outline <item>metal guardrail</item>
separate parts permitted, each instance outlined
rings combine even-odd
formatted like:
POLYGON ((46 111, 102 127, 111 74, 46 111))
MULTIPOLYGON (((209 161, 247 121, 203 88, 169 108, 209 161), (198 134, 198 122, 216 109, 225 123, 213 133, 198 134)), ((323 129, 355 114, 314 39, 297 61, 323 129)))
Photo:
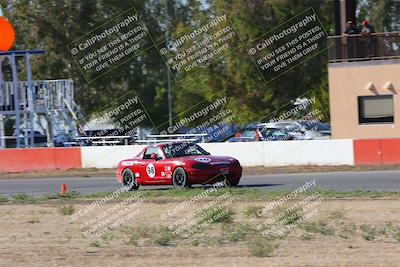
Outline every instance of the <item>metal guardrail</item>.
POLYGON ((200 137, 207 136, 207 134, 172 134, 168 135, 148 135, 147 137, 163 138, 180 137, 184 137, 188 136, 186 137, 194 136, 194 137, 198 136, 200 137))
POLYGON ((73 139, 78 140, 86 140, 90 141, 90 143, 97 145, 100 144, 104 145, 108 145, 110 144, 112 145, 119 144, 124 141, 124 145, 128 145, 128 140, 133 137, 129 136, 92 136, 94 137, 88 136, 90 137, 76 137, 73 139), (93 140, 101 140, 99 141, 92 141, 93 140), (118 139, 116 140, 109 140, 111 139, 118 139))
POLYGON ((329 48, 329 62, 333 63, 336 62, 344 62, 357 61, 370 60, 400 58, 400 32, 390 32, 386 33, 374 33, 369 36, 365 36, 361 34, 333 36, 329 36, 328 38, 331 44, 329 48))
POLYGON ((155 139, 137 140, 134 142, 141 144, 156 143, 160 143, 169 141, 180 142, 194 142, 199 140, 197 139, 192 138, 188 138, 186 139, 169 139, 165 140, 155 139))
POLYGON ((134 142, 141 144, 149 144, 165 142, 169 141, 180 142, 196 142, 198 141, 205 142, 205 138, 209 135, 205 134, 173 134, 165 135, 167 134, 161 135, 150 134, 146 136, 148 137, 146 138, 152 138, 154 139, 137 140, 134 142))

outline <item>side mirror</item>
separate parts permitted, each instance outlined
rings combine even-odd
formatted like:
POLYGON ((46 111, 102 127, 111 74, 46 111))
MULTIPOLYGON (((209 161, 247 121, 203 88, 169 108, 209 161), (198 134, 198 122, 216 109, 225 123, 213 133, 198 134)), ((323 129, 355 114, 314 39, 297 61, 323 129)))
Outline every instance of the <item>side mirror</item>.
POLYGON ((154 153, 153 152, 150 156, 151 159, 156 160, 157 159, 157 155, 154 153))

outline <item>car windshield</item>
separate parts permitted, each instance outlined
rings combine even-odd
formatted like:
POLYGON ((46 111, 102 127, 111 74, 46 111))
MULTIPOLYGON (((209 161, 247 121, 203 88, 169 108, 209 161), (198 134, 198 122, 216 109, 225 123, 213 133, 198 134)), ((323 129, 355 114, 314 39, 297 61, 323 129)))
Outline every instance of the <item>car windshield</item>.
POLYGON ((258 129, 260 133, 261 133, 264 138, 270 138, 271 136, 275 137, 279 137, 286 136, 287 134, 284 129, 277 128, 273 128, 259 127, 258 129))
POLYGON ((286 134, 283 130, 279 129, 267 129, 266 131, 266 135, 269 136, 286 136, 286 134))
POLYGON ((168 144, 163 146, 162 148, 164 153, 167 158, 171 158, 187 156, 200 155, 207 155, 211 154, 207 152, 202 148, 196 144, 192 143, 175 143, 173 144, 168 144))
POLYGON ((321 131, 323 131, 330 130, 330 129, 326 124, 316 121, 299 121, 300 124, 308 130, 321 131))

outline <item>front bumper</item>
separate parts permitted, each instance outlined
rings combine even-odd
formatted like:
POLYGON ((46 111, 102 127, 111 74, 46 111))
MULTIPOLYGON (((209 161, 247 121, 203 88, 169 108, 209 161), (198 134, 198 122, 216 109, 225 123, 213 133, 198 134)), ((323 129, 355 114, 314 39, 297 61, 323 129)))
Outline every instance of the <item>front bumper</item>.
POLYGON ((116 177, 118 182, 121 183, 122 183, 122 173, 123 169, 119 167, 118 167, 116 171, 116 177))
POLYGON ((231 182, 235 181, 239 181, 242 175, 242 166, 225 165, 223 166, 213 166, 208 169, 196 169, 190 168, 186 170, 188 177, 189 183, 194 184, 212 184, 227 179, 231 182))

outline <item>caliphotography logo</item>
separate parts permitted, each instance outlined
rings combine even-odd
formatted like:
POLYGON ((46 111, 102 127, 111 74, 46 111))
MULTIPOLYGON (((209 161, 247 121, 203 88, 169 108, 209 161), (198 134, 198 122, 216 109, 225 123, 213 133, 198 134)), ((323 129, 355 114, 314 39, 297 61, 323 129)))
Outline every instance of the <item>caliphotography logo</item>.
POLYGON ((223 11, 222 13, 217 15, 213 14, 209 14, 205 16, 199 21, 194 21, 190 28, 186 29, 174 36, 168 38, 160 42, 157 46, 161 55, 171 71, 172 75, 176 79, 184 78, 188 72, 194 73, 205 68, 214 62, 220 60, 225 55, 232 52, 241 46, 241 42, 230 21, 227 13, 223 11))

